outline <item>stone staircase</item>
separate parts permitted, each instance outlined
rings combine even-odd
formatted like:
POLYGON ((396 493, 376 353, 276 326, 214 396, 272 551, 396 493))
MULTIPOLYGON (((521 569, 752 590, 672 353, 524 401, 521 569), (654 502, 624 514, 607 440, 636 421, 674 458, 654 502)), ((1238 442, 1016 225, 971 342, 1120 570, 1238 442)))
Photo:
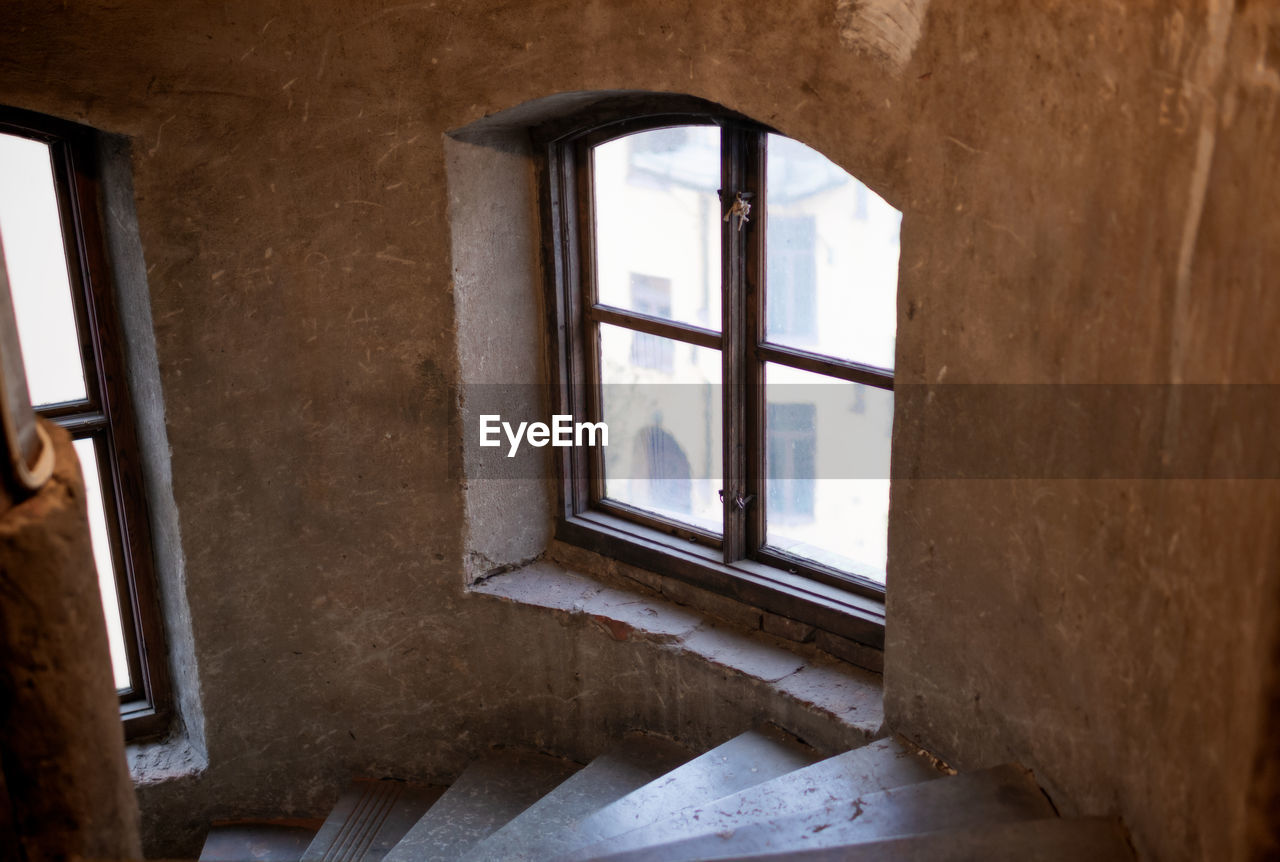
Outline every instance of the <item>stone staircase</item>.
POLYGON ((1108 862, 1134 858, 1120 824, 1101 818, 1061 819, 1028 771, 1012 764, 960 775, 945 775, 894 739, 883 739, 827 759, 779 729, 768 727, 744 733, 698 756, 668 740, 644 734, 631 735, 584 767, 538 753, 499 752, 474 761, 448 789, 391 780, 355 780, 318 829, 295 823, 215 825, 200 858, 206 862, 395 862, 523 860, 638 862, 722 859, 875 860, 1027 860, 1108 862))

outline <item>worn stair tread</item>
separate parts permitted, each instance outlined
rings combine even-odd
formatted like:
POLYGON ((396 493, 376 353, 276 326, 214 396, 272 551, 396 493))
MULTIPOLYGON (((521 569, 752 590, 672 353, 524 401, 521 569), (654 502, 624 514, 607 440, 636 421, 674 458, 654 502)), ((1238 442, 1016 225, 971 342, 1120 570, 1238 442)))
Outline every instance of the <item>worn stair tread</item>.
POLYGON ((301 862, 379 862, 444 792, 443 788, 387 779, 356 779, 344 792, 302 857, 301 862))
POLYGON ((576 827, 583 818, 689 760, 692 755, 688 750, 668 740, 644 734, 634 734, 626 737, 617 745, 595 759, 504 826, 476 845, 462 858, 471 862, 494 860, 519 860, 547 858, 575 846, 576 827))
POLYGON ((458 859, 475 845, 512 819, 577 771, 578 767, 568 761, 544 755, 515 752, 502 752, 485 757, 472 763, 385 857, 385 862, 433 862, 458 859))
POLYGON ((779 728, 767 726, 742 733, 584 818, 577 830, 577 846, 584 847, 660 821, 692 805, 699 805, 727 796, 813 764, 819 757, 813 749, 779 728))
POLYGON ((853 799, 822 802, 807 812, 754 821, 731 831, 709 831, 696 836, 600 857, 601 862, 679 862, 683 860, 727 859, 871 842, 935 831, 1057 817, 1055 811, 1029 773, 1017 765, 1008 764, 984 770, 905 786, 853 799))
POLYGON ((1080 818, 1076 819, 1044 819, 941 831, 855 845, 734 857, 739 859, 808 862, 969 862, 976 860, 987 862, 1133 862, 1135 856, 1122 826, 1112 818, 1080 818))
POLYGON ((915 754, 894 739, 883 739, 777 777, 707 803, 687 806, 667 818, 586 846, 563 857, 564 862, 577 862, 656 844, 667 843, 713 831, 719 832, 733 830, 756 820, 779 817, 809 811, 816 805, 838 800, 851 800, 889 789, 943 777, 926 759, 915 754))
POLYGON ((215 823, 210 829, 199 857, 200 862, 298 862, 318 831, 320 822, 312 824, 299 821, 266 821, 254 822, 215 823))

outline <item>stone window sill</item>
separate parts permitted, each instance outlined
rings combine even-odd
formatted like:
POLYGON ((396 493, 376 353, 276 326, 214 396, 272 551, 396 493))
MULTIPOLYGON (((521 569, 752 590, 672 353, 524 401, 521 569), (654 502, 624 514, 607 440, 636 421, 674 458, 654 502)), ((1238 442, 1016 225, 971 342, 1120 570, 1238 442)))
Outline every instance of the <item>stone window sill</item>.
MULTIPOLYGON (((470 588, 472 593, 526 606, 541 608, 597 628, 602 634, 615 640, 673 649, 742 676, 746 682, 767 685, 781 700, 780 707, 798 707, 836 724, 841 734, 871 740, 884 734, 881 676, 838 660, 811 644, 792 643, 762 631, 750 631, 750 619, 730 621, 712 619, 639 586, 635 589, 612 586, 582 574, 553 559, 542 559, 514 570, 489 577, 470 588)), ((730 601, 735 613, 750 615, 750 608, 730 601)), ((553 542, 553 552, 567 550, 553 542)))

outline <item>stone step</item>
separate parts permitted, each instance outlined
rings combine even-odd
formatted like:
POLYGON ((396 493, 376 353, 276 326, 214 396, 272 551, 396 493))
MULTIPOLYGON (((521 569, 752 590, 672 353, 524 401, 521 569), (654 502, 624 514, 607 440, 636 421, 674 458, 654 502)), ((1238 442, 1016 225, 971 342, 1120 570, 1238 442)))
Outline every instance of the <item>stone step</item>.
POLYGON ((796 770, 705 804, 687 806, 665 819, 595 843, 565 856, 563 862, 580 862, 656 844, 668 843, 708 832, 732 831, 756 820, 781 817, 811 810, 817 802, 847 801, 889 789, 943 777, 930 763, 893 739, 884 739, 796 770))
POLYGON ((1028 771, 1012 764, 910 785, 849 800, 814 799, 814 807, 806 812, 749 822, 730 832, 711 831, 689 838, 598 857, 604 862, 672 862, 746 857, 752 855, 792 853, 811 848, 837 847, 935 831, 1057 817, 1056 813, 1028 771))
POLYGON ((1133 862, 1135 855, 1120 824, 1110 818, 1081 818, 1077 819, 1045 819, 949 830, 855 845, 736 857, 742 859, 796 862, 971 862, 977 860, 990 862, 1133 862))
POLYGON ((443 788, 386 779, 379 780, 357 779, 345 791, 302 856, 301 862, 380 862, 443 793, 443 788))
POLYGON ((255 821, 216 823, 211 827, 199 858, 200 862, 298 862, 320 828, 322 821, 255 821))
POLYGON ((758 785, 812 764, 819 759, 815 751, 786 732, 771 725, 741 734, 695 758, 583 819, 576 831, 580 848, 662 821, 687 807, 700 805, 758 785))
POLYGON ((457 859, 576 772, 579 767, 567 761, 543 755, 517 752, 502 752, 479 759, 471 764, 386 856, 384 862, 443 862, 457 859))
POLYGON ((469 862, 545 859, 577 846, 576 828, 585 817, 689 760, 692 753, 677 744, 655 736, 634 734, 626 737, 615 747, 598 757, 497 831, 476 845, 463 858, 469 862))

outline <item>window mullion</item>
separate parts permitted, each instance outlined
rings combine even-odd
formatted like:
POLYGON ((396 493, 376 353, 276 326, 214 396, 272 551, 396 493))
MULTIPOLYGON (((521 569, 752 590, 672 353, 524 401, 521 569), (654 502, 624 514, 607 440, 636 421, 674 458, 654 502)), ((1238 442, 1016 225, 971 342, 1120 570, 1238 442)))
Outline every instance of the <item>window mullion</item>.
POLYGON ((790 347, 766 343, 758 346, 753 353, 759 362, 768 362, 818 374, 834 377, 851 382, 882 389, 891 390, 895 387, 891 371, 844 360, 827 357, 790 347))
MULTIPOLYGON (((577 246, 579 289, 570 291, 570 298, 574 303, 574 327, 580 349, 576 358, 581 365, 583 377, 587 382, 582 405, 590 422, 603 422, 603 410, 601 386, 600 325, 589 316, 589 310, 596 304, 598 296, 595 231, 593 158, 591 149, 582 141, 574 148, 569 187, 563 191, 574 198, 578 225, 583 226, 576 237, 577 246)), ((591 462, 578 486, 579 504, 596 505, 605 497, 604 454, 600 447, 592 447, 582 455, 591 462)))
POLYGON ((754 501, 748 486, 748 416, 747 391, 749 355, 747 296, 748 247, 755 232, 752 214, 756 188, 751 185, 750 153, 755 132, 726 126, 722 129, 721 152, 721 223, 722 333, 723 489, 724 559, 726 563, 742 559, 747 553, 747 513, 754 501))
POLYGON ((744 154, 746 182, 756 193, 753 203, 749 233, 745 240, 745 335, 742 342, 742 360, 746 417, 745 438, 746 494, 751 501, 746 510, 746 555, 752 555, 765 543, 766 529, 766 412, 764 364, 755 347, 765 340, 766 275, 767 197, 768 193, 766 180, 767 134, 754 129, 748 133, 744 154))
POLYGON ((42 410, 36 410, 38 414, 65 429, 75 438, 81 438, 89 436, 109 427, 108 417, 100 411, 54 413, 42 410))
POLYGON ((671 340, 717 350, 723 348, 720 333, 698 327, 637 312, 597 304, 584 312, 588 320, 607 323, 637 332, 652 334, 671 340))

